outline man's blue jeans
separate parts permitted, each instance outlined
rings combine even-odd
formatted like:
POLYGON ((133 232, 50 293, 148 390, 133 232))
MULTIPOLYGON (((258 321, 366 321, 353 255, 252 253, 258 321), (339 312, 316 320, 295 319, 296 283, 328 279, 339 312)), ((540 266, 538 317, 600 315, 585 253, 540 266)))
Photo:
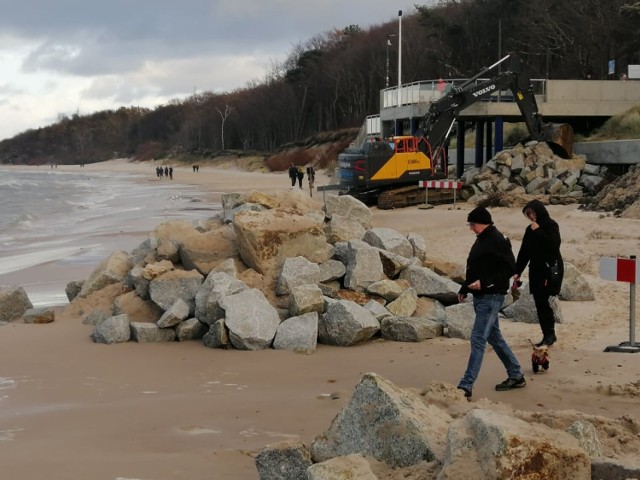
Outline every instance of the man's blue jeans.
POLYGON ((491 345, 505 367, 509 378, 522 378, 522 374, 520 365, 501 333, 499 326, 498 313, 503 304, 504 295, 498 294, 489 294, 481 295, 477 294, 472 296, 476 316, 470 340, 471 350, 467 368, 465 373, 458 386, 471 391, 478 376, 482 364, 487 342, 491 345))

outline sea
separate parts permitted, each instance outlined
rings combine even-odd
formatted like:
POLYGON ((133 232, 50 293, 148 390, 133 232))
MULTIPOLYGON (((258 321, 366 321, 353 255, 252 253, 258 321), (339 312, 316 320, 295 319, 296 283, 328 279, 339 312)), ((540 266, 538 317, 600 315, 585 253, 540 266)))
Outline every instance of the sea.
POLYGON ((117 250, 130 251, 146 239, 153 228, 166 221, 175 219, 196 220, 213 217, 222 210, 220 205, 206 202, 204 193, 193 186, 156 178, 154 169, 148 176, 128 173, 93 172, 86 168, 78 167, 78 171, 65 171, 42 166, 19 169, 0 167, 0 289, 11 286, 20 286, 24 288, 34 306, 53 306, 68 303, 65 288, 69 282, 86 278, 101 261, 117 250))

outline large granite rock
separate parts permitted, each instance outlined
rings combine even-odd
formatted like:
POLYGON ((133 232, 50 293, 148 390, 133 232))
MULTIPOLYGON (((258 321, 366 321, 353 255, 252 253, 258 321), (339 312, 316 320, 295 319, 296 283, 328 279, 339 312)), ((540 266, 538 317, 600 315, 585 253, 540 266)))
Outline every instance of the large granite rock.
POLYGON ((95 343, 111 344, 128 342, 131 337, 131 333, 130 322, 126 314, 113 316, 100 323, 94 330, 91 335, 91 337, 95 343))
POLYGON ((140 322, 130 322, 131 332, 131 339, 139 343, 164 342, 172 342, 175 338, 175 331, 171 328, 161 328, 154 323, 140 322))
POLYGON ((344 280, 344 286, 351 290, 363 293, 370 284, 377 282, 386 278, 382 267, 382 263, 377 249, 362 241, 356 240, 348 241, 348 246, 346 250, 346 274, 344 280))
POLYGON ((378 227, 367 230, 362 240, 373 246, 396 254, 406 258, 413 258, 413 247, 409 240, 402 234, 391 228, 378 227))
POLYGON ((100 263, 97 267, 84 282, 78 296, 82 297, 86 297, 92 293, 102 289, 109 285, 124 281, 131 267, 128 254, 124 251, 116 251, 109 257, 100 263))
POLYGON ((38 307, 27 310, 22 316, 24 323, 33 324, 45 324, 54 322, 55 318, 55 311, 50 307, 38 307))
POLYGON ((331 195, 326 197, 326 213, 329 218, 333 218, 333 215, 338 215, 342 217, 351 219, 356 221, 362 225, 364 229, 370 229, 373 225, 373 215, 369 208, 362 202, 349 195, 331 195))
MULTIPOLYGON (((521 290, 520 297, 510 305, 503 309, 502 311, 506 317, 511 319, 515 322, 519 322, 535 324, 539 323, 533 295, 529 294, 528 287, 521 290)), ((560 303, 556 297, 550 297, 549 303, 553 311, 556 323, 563 323, 563 318, 560 303)))
POLYGON ((278 313, 274 307, 270 305, 262 292, 257 289, 250 289, 242 292, 224 297, 220 303, 225 312, 225 324, 228 329, 230 341, 235 348, 243 350, 256 350, 268 348, 274 339, 280 320, 278 313))
POLYGON ((196 318, 190 318, 181 322, 175 326, 176 339, 179 341, 197 340, 202 339, 209 329, 209 325, 202 323, 196 318))
POLYGON ((418 295, 433 298, 446 305, 457 303, 457 294, 461 286, 448 279, 437 274, 427 267, 423 267, 413 264, 403 270, 400 274, 400 278, 408 281, 412 287, 416 289, 418 295))
POLYGON ((219 302, 227 295, 232 295, 247 290, 249 287, 243 282, 225 272, 213 270, 207 277, 198 290, 195 297, 195 317, 202 322, 211 325, 217 320, 224 316, 224 312, 219 302))
POLYGON ((179 245, 179 253, 181 262, 186 270, 196 269, 205 276, 218 264, 227 259, 238 256, 238 250, 235 232, 231 226, 222 226, 214 230, 208 232, 200 233, 194 229, 191 235, 185 236, 179 245))
POLYGON ((389 316, 382 319, 381 324, 381 329, 382 337, 388 340, 403 342, 418 342, 437 337, 442 335, 443 331, 443 327, 440 323, 417 317, 409 317, 389 316))
POLYGON ((285 258, 276 285, 276 295, 286 295, 290 293, 293 286, 298 286, 308 284, 317 284, 320 280, 320 267, 315 263, 308 260, 302 256, 285 258))
POLYGON ((290 318, 278 325, 275 337, 273 343, 273 348, 278 349, 289 350, 301 353, 312 353, 316 349, 318 334, 318 314, 315 312, 310 312, 302 315, 290 318))
POLYGON ((171 270, 153 279, 149 285, 149 294, 152 301, 166 312, 179 297, 189 305, 189 314, 195 313, 195 297, 205 278, 196 270, 187 271, 181 270, 171 270))
POLYGON ((557 430, 553 430, 541 424, 533 424, 492 410, 472 409, 449 433, 447 453, 440 476, 444 478, 456 478, 456 471, 462 465, 469 478, 532 478, 549 480, 574 479, 591 479, 590 459, 586 451, 579 446, 577 440, 567 433, 557 430))
POLYGON ((339 414, 335 417, 329 429, 314 439, 310 448, 312 458, 315 463, 322 462, 335 457, 358 453, 371 456, 393 467, 403 467, 416 464, 423 461, 443 460, 445 451, 445 439, 451 418, 443 411, 431 405, 426 405, 419 396, 402 390, 376 374, 368 373, 363 376, 360 382, 355 388, 352 398, 339 414))
POLYGON ((360 240, 365 236, 366 231, 359 221, 353 218, 348 218, 338 214, 333 214, 330 221, 324 225, 324 230, 328 243, 334 244, 338 242, 347 242, 350 240, 356 239, 360 240))
POLYGON ((326 308, 326 312, 322 317, 319 328, 319 342, 327 344, 341 346, 350 346, 370 338, 378 332, 380 328, 380 324, 371 312, 354 302, 349 300, 340 300, 327 303, 326 308))
POLYGON ((573 264, 564 261, 564 275, 559 297, 560 299, 568 301, 591 301, 595 300, 594 294, 586 279, 573 264))
POLYGON ((269 278, 277 278, 281 271, 282 266, 286 258, 301 256, 314 263, 321 263, 327 260, 332 256, 333 248, 327 243, 323 230, 322 222, 314 218, 301 214, 298 210, 278 208, 259 213, 255 212, 245 212, 236 215, 233 225, 237 236, 240 255, 245 264, 269 278))
POLYGON ((308 447, 298 440, 289 440, 283 442, 265 447, 256 457, 255 461, 260 480, 302 480, 307 478, 306 471, 312 464, 308 447))
POLYGON ((12 287, 0 290, 0 321, 10 321, 21 316, 25 312, 34 307, 23 287, 12 287))

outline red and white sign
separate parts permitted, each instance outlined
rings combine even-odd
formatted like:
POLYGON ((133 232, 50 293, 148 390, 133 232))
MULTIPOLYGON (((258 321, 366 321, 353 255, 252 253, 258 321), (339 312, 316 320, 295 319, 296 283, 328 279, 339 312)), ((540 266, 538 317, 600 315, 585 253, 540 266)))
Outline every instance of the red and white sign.
POLYGON ((599 269, 600 277, 606 280, 631 283, 637 283, 640 278, 639 264, 635 258, 627 258, 601 257, 599 269))
POLYGON ((461 189, 462 183, 458 181, 449 181, 433 180, 431 181, 420 181, 418 185, 422 188, 435 188, 456 189, 461 189))

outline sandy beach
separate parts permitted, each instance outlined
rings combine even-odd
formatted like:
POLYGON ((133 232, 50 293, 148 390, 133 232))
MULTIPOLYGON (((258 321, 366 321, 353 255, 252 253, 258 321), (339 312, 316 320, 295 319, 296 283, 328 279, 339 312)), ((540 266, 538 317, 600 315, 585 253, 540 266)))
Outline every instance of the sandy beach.
MULTIPOLYGON (((424 389, 434 380, 456 384, 465 368, 469 349, 467 341, 443 338, 413 344, 376 340, 350 348, 320 346, 311 356, 273 350, 253 352, 207 349, 200 342, 102 345, 94 344, 89 337, 93 327, 81 324, 81 318, 60 314, 51 325, 31 325, 15 322, 0 327, 0 474, 5 479, 220 479, 257 480, 254 457, 265 445, 294 437, 307 443, 328 428, 365 372, 376 372, 401 387, 424 389)), ((527 388, 499 393, 492 388, 505 377, 496 355, 488 353, 474 392, 474 402, 484 398, 529 411, 570 409, 611 418, 630 416, 640 420, 640 354, 602 352, 605 347, 629 340, 629 285, 598 278, 599 257, 637 255, 640 245, 640 221, 578 210, 578 205, 549 206, 552 217, 559 223, 563 237, 562 256, 580 270, 595 293, 595 302, 560 302, 565 323, 557 325, 558 342, 551 349, 551 369, 546 375, 532 375, 528 339, 539 341, 539 325, 502 321, 502 330, 526 370, 527 388)), ((375 225, 421 234, 426 239, 429 260, 463 266, 474 237, 466 225, 466 215, 473 205, 460 203, 423 210, 416 207, 383 212, 373 208, 375 225)), ((218 203, 223 192, 278 191, 290 189, 286 173, 245 172, 233 167, 214 168, 203 165, 197 174, 188 166, 174 168, 174 181, 204 193, 207 202, 218 203)), ((516 253, 527 223, 519 208, 491 208, 497 228, 511 238, 516 253)), ((142 174, 137 182, 157 182, 153 164, 118 160, 85 166, 85 170, 142 174)), ((330 183, 325 172, 317 172, 316 185, 330 183)), ((60 275, 58 271, 41 268, 32 275, 60 275)), ((87 276, 93 268, 74 270, 74 278, 87 276)), ((26 279, 16 271, 15 285, 26 279)), ((313 197, 322 200, 322 193, 315 192, 313 197)), ((59 166, 73 171, 78 166, 59 166)))

